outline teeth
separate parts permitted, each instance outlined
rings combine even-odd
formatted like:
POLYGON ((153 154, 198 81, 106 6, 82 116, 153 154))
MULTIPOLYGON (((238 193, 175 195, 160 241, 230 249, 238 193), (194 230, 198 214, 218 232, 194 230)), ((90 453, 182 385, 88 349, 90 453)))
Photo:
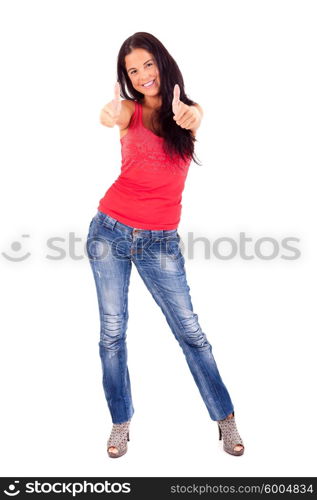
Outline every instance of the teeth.
POLYGON ((143 86, 148 87, 152 85, 154 81, 153 79, 152 81, 148 82, 148 83, 143 85, 143 86))

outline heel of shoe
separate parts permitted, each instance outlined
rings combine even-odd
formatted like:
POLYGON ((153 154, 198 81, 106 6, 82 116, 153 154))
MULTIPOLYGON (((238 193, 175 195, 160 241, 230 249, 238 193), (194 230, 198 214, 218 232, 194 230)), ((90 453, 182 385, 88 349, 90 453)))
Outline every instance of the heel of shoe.
POLYGON ((219 424, 218 424, 219 438, 220 441, 222 438, 222 432, 219 424))

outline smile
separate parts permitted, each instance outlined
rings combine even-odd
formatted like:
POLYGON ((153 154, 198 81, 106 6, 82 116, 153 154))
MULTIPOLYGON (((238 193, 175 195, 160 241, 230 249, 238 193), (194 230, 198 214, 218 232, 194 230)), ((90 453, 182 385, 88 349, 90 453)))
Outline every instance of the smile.
POLYGON ((154 80, 151 80, 150 82, 146 82, 148 83, 141 85, 147 88, 152 86, 154 84, 155 78, 154 80))

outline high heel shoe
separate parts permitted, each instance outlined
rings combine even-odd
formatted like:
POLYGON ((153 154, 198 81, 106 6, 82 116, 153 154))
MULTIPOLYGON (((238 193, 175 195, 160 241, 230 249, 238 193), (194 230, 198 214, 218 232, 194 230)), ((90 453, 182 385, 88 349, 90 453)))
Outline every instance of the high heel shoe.
POLYGON ((228 418, 218 421, 217 420, 218 425, 219 435, 219 440, 221 440, 223 435, 223 449, 228 453, 237 456, 243 455, 244 451, 244 446, 243 442, 238 432, 235 420, 234 412, 233 412, 233 417, 228 418), (238 445, 243 446, 240 450, 233 449, 238 445))
POLYGON ((112 430, 109 438, 107 442, 107 452, 109 457, 113 458, 117 458, 123 456, 127 451, 127 441, 130 441, 129 430, 129 425, 131 420, 120 424, 113 424, 112 430), (115 447, 118 451, 117 453, 109 450, 110 447, 115 447))

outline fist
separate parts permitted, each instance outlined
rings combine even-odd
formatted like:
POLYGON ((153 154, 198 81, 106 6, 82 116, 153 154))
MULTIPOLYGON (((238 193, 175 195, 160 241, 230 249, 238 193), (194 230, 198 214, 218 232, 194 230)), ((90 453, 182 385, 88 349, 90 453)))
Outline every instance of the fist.
POLYGON ((101 116, 101 120, 109 126, 115 126, 120 116, 122 106, 120 98, 120 85, 117 81, 114 88, 114 99, 107 103, 102 110, 101 116))
POLYGON ((177 83, 174 87, 173 97, 172 104, 172 110, 174 115, 173 118, 180 127, 187 129, 194 129, 199 121, 199 113, 197 109, 193 106, 187 105, 180 100, 180 88, 177 83))

